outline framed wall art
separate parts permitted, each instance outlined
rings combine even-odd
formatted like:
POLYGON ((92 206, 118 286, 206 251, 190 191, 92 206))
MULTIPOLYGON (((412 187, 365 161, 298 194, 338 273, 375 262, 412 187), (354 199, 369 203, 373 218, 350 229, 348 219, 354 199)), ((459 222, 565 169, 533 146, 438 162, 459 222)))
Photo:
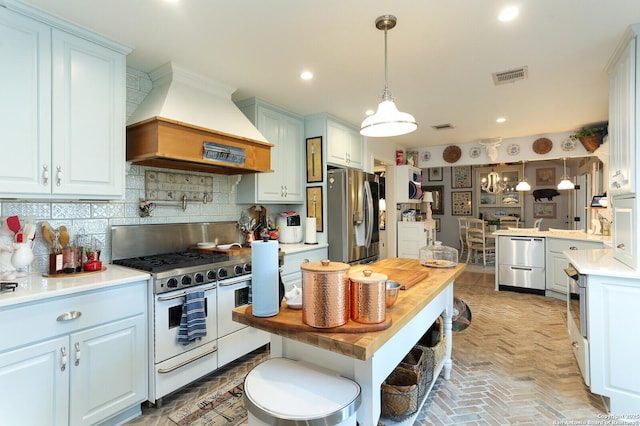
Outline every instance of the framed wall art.
POLYGON ((435 228, 437 232, 440 232, 441 230, 441 222, 440 218, 434 218, 435 224, 435 228))
POLYGON ((437 167, 433 168, 429 168, 428 171, 428 175, 429 181, 443 181, 443 168, 441 167, 437 167))
POLYGON ((307 178, 307 183, 319 182, 323 181, 322 152, 322 137, 309 138, 306 139, 306 156, 307 178))
POLYGON ((555 168, 536 168, 536 186, 552 186, 556 185, 555 176, 555 168))
POLYGON ((316 217, 316 232, 323 232, 323 207, 322 186, 314 186, 310 187, 306 187, 306 191, 307 217, 316 217))
POLYGON ((556 219, 556 203, 534 203, 534 211, 533 218, 543 218, 556 219))
POLYGON ((433 202, 431 206, 433 214, 437 214, 441 215, 444 214, 444 186, 422 186, 423 192, 425 191, 432 192, 433 202))
POLYGON ((472 166, 452 166, 451 169, 451 180, 452 188, 472 188, 472 166))
POLYGON ((452 215, 457 216, 470 216, 472 213, 472 191, 457 191, 452 193, 452 215))

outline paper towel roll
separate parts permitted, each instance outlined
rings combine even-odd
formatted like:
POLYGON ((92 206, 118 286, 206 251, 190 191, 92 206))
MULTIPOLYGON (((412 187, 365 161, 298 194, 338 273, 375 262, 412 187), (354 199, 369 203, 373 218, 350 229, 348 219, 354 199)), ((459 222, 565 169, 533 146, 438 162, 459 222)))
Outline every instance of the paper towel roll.
POLYGON ((307 244, 317 244, 316 224, 317 224, 315 217, 307 217, 306 220, 305 235, 306 233, 305 242, 307 244))
POLYGON ((278 266, 278 241, 272 240, 268 241, 252 241, 251 246, 252 278, 251 290, 252 306, 253 315, 259 317, 269 317, 278 314, 279 310, 279 289, 278 266))

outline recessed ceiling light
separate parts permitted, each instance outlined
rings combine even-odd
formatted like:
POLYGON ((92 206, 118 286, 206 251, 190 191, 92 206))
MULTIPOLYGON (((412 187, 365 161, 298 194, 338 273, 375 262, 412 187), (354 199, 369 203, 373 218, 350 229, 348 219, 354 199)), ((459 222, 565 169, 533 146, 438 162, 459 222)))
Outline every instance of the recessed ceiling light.
POLYGON ((519 12, 518 8, 514 6, 510 6, 512 7, 507 7, 502 10, 499 15, 498 18, 501 22, 506 22, 510 21, 514 19, 518 16, 519 12))
POLYGON ((506 122, 506 118, 502 117, 500 117, 496 119, 497 124, 498 123, 502 123, 506 122))
POLYGON ((310 80, 313 78, 313 74, 309 71, 305 71, 300 74, 300 78, 303 80, 310 80))

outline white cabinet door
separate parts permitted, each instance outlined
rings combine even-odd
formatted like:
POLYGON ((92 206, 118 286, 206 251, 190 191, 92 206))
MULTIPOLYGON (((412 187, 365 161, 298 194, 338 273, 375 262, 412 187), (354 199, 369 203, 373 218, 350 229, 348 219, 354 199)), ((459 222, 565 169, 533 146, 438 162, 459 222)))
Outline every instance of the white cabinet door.
POLYGON ((109 416, 125 410, 138 402, 147 394, 145 372, 147 361, 145 316, 141 314, 72 334, 69 358, 71 373, 70 398, 70 425, 92 425, 109 416))
POLYGON ((0 130, 3 151, 0 157, 0 196, 10 196, 17 193, 46 194, 50 193, 50 184, 44 180, 44 171, 50 169, 51 151, 51 78, 50 27, 4 8, 0 7, 0 54, 3 64, 12 66, 0 66, 0 115, 4 117, 0 130))
POLYGON ((408 258, 419 259, 419 249, 427 245, 427 230, 425 226, 425 222, 397 222, 397 257, 402 258, 408 258))
POLYGON ((339 123, 327 119, 327 162, 336 165, 344 166, 358 169, 362 169, 363 165, 363 139, 361 135, 355 131, 339 123))
POLYGON ((604 243, 589 241, 580 241, 568 239, 556 238, 546 238, 546 289, 561 294, 566 294, 569 278, 563 270, 569 266, 569 262, 562 252, 566 250, 582 250, 601 249, 604 243))
POLYGON ((53 111, 52 194, 104 197, 120 197, 124 194, 125 164, 125 60, 124 55, 62 31, 53 30, 52 40, 53 64, 53 111))
POLYGON ((614 256, 616 259, 632 268, 636 269, 640 267, 637 248, 638 240, 637 207, 638 202, 636 197, 625 198, 617 197, 613 197, 612 204, 612 218, 614 226, 613 237, 613 244, 614 256))
POLYGON ((267 140, 274 145, 271 149, 271 168, 275 171, 271 173, 261 173, 243 176, 238 187, 238 203, 266 203, 299 204, 304 202, 303 185, 304 174, 303 172, 304 124, 303 120, 279 108, 255 99, 249 99, 238 103, 239 108, 252 121, 267 140))
POLYGON ((69 343, 66 336, 26 346, 16 350, 0 353, 0 384, 4 394, 0 400, 0 423, 8 425, 46 425, 50 424, 63 425, 68 423, 69 357, 63 366, 63 351, 68 353, 69 343))
POLYGON ((616 195, 635 193, 635 169, 634 165, 636 132, 636 80, 637 67, 636 48, 637 38, 633 38, 624 49, 610 74, 610 103, 609 107, 610 119, 609 129, 610 137, 609 194, 616 195))

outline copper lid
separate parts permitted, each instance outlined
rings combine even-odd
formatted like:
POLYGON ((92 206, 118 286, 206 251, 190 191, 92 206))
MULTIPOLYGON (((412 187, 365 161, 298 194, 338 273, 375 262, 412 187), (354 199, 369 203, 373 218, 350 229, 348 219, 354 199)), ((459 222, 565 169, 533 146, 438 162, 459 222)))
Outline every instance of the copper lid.
POLYGON ((332 262, 328 260, 323 260, 319 262, 309 262, 301 264, 301 269, 305 271, 314 272, 335 272, 348 271, 351 266, 345 263, 336 262, 332 262))
POLYGON ((350 273, 349 277, 351 281, 354 281, 358 283, 371 284, 375 284, 379 283, 388 279, 387 275, 380 273, 375 273, 370 270, 366 269, 361 271, 350 273))

